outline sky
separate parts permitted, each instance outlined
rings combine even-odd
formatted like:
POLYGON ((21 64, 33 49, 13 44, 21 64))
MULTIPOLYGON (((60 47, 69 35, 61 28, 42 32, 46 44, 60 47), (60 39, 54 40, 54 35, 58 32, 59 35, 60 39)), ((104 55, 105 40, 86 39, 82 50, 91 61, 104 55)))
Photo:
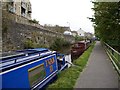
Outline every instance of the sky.
POLYGON ((72 31, 76 31, 80 29, 80 28, 85 31, 88 32, 94 33, 94 29, 92 25, 92 21, 91 23, 90 20, 86 17, 93 17, 91 16, 95 13, 90 9, 94 6, 93 5, 90 1, 91 0, 30 0, 30 1, 32 5, 32 19, 34 19, 38 20, 41 25, 48 24, 53 25, 66 26, 70 26, 70 27, 72 31))

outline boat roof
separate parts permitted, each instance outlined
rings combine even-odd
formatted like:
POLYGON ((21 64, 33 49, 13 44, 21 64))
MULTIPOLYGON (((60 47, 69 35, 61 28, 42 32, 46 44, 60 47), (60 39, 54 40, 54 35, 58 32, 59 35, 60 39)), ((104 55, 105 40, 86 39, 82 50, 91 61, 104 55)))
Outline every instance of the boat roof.
POLYGON ((11 51, 2 53, 2 57, 0 57, 0 70, 4 70, 8 68, 12 68, 10 67, 15 66, 28 62, 29 62, 35 59, 49 55, 55 52, 51 52, 49 49, 45 48, 36 48, 34 49, 27 49, 23 50, 11 51))
POLYGON ((21 52, 26 54, 26 53, 30 54, 29 53, 42 52, 48 51, 50 49, 44 48, 34 48, 36 49, 31 49, 19 50, 15 52, 21 52))
POLYGON ((76 43, 89 43, 89 41, 79 41, 76 43))
POLYGON ((3 52, 0 54, 1 58, 0 59, 3 58, 1 59, 6 58, 17 56, 21 56, 22 55, 35 53, 40 52, 42 53, 43 52, 49 51, 49 49, 45 48, 34 48, 36 49, 31 49, 19 50, 15 51, 3 52))
POLYGON ((48 49, 46 48, 36 48, 34 49, 27 49, 31 51, 31 50, 36 51, 48 51, 48 49))

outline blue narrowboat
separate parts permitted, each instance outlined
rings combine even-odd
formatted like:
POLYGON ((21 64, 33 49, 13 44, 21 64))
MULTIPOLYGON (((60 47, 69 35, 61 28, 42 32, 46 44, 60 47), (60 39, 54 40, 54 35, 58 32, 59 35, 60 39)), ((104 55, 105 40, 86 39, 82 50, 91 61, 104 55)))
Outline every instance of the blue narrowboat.
POLYGON ((3 72, 0 72, 0 76, 2 76, 2 88, 27 88, 32 89, 41 88, 43 87, 55 77, 58 73, 59 72, 64 69, 68 66, 68 63, 66 62, 63 54, 59 54, 55 51, 52 51, 48 49, 44 48, 38 48, 36 49, 29 49, 17 51, 16 52, 4 53, 3 54, 1 58, 0 65, 0 70, 3 72))

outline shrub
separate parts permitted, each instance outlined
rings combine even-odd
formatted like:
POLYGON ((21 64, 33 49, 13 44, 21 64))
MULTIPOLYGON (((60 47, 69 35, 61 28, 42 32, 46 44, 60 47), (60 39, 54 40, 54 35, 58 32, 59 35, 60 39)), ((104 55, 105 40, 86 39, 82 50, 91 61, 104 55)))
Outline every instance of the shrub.
POLYGON ((48 48, 48 46, 43 44, 38 44, 34 43, 33 47, 36 48, 48 48))
POLYGON ((59 50, 62 48, 70 45, 70 42, 67 41, 62 38, 56 38, 52 44, 50 45, 50 49, 58 51, 59 50))
POLYGON ((24 43, 24 49, 34 48, 34 45, 32 41, 28 39, 28 41, 27 39, 24 43))
POLYGON ((49 47, 43 44, 40 44, 36 43, 29 39, 27 39, 24 43, 24 49, 37 48, 47 48, 49 47))
POLYGON ((77 35, 73 38, 75 38, 75 41, 80 41, 84 40, 84 37, 81 37, 77 35))

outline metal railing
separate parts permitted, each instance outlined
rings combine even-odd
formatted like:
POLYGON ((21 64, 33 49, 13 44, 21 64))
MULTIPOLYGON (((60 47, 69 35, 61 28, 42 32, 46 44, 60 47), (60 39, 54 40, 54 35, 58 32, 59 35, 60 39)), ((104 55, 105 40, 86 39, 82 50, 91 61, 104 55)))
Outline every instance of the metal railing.
POLYGON ((120 75, 120 53, 114 49, 109 45, 106 43, 104 43, 105 49, 109 57, 113 64, 119 75, 120 75))

